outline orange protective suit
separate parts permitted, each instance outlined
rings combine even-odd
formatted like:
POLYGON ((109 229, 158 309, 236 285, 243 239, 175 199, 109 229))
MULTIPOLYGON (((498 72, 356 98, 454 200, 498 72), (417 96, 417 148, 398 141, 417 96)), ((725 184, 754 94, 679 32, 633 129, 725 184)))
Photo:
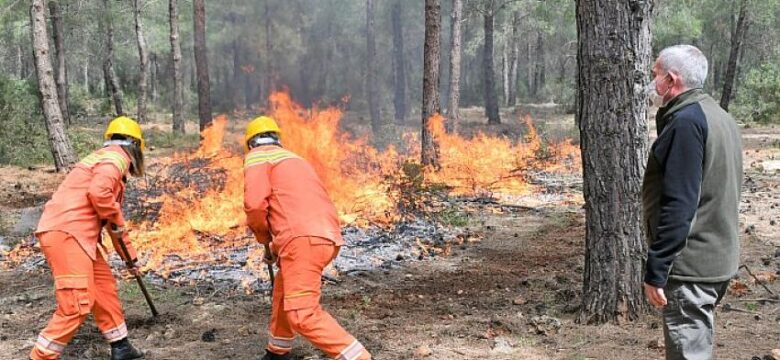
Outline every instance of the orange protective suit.
POLYGON ((372 359, 363 345, 345 330, 320 306, 321 280, 323 269, 335 258, 343 242, 336 210, 314 169, 303 159, 291 152, 275 145, 255 147, 245 158, 245 209, 247 216, 247 223, 260 243, 271 243, 271 248, 278 257, 279 272, 274 284, 272 316, 269 331, 268 351, 281 355, 288 353, 292 348, 295 333, 300 334, 332 358, 343 360, 372 359))
POLYGON ((30 355, 34 359, 57 359, 67 343, 71 340, 89 313, 93 314, 99 329, 109 343, 127 337, 127 330, 115 280, 103 254, 102 248, 98 249, 100 238, 101 224, 105 222, 124 226, 124 221, 121 211, 121 204, 125 186, 123 180, 129 168, 130 160, 120 146, 109 146, 96 151, 79 162, 67 176, 44 209, 36 234, 40 241, 41 248, 49 264, 54 278, 57 309, 45 329, 40 334, 30 355))

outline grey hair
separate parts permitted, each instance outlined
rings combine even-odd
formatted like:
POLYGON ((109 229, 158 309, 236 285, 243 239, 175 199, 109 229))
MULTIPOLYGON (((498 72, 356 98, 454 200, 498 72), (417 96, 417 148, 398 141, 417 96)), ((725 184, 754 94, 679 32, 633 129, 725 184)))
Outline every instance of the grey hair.
POLYGON ((665 72, 673 72, 681 77, 683 85, 689 88, 703 88, 708 72, 708 61, 703 53, 697 47, 690 45, 675 45, 664 49, 660 52, 658 58, 660 66, 665 72))

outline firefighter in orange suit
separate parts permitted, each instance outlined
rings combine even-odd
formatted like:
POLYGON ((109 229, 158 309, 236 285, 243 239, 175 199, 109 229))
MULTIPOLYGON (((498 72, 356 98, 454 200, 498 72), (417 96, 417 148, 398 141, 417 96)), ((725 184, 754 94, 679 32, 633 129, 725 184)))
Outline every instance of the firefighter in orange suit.
POLYGON ((267 349, 264 360, 288 359, 296 332, 301 335, 332 358, 341 360, 372 359, 362 344, 340 326, 337 321, 320 306, 321 276, 324 268, 336 257, 343 242, 337 212, 324 187, 311 165, 294 153, 283 148, 280 143, 280 129, 273 119, 263 116, 249 123, 244 137, 247 153, 245 160, 245 209, 248 224, 258 241, 264 244, 271 244, 272 254, 266 254, 266 263, 278 262, 279 272, 276 277, 273 292, 273 304, 267 349))
POLYGON ((111 121, 106 131, 104 147, 94 152, 75 165, 44 208, 36 233, 53 275, 57 308, 48 324, 40 333, 30 355, 33 360, 57 359, 91 312, 99 329, 111 346, 111 360, 140 359, 144 354, 135 349, 127 340, 128 333, 122 308, 118 295, 116 281, 106 260, 105 251, 100 243, 102 227, 114 226, 114 233, 125 239, 124 220, 121 210, 127 172, 135 176, 142 176, 144 167, 143 160, 144 141, 139 123, 127 117, 119 117, 111 121))

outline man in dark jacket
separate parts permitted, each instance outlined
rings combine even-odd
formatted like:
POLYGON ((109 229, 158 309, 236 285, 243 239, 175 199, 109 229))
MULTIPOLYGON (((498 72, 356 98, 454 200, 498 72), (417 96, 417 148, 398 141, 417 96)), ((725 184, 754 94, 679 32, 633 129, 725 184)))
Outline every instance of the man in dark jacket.
POLYGON ((740 131, 733 118, 702 90, 708 70, 707 59, 698 48, 687 45, 677 45, 662 50, 654 64, 651 90, 663 103, 656 116, 658 137, 652 145, 642 189, 646 230, 649 246, 644 281, 645 294, 652 305, 663 308, 666 359, 711 359, 714 329, 714 309, 726 292, 730 280, 737 272, 739 260, 738 208, 743 177, 740 131))

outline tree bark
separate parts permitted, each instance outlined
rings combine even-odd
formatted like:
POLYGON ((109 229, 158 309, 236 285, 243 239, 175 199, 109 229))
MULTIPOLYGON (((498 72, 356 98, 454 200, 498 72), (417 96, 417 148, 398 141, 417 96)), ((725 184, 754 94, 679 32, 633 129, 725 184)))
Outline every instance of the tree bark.
POLYGON ((368 101, 371 125, 373 132, 375 136, 380 133, 382 125, 379 101, 379 83, 376 72, 376 50, 375 41, 374 18, 374 0, 366 0, 366 25, 367 53, 366 84, 368 88, 368 101))
POLYGON ((169 15, 170 33, 171 57, 173 72, 173 83, 174 87, 173 91, 172 126, 172 131, 181 134, 185 134, 185 126, 182 112, 183 104, 183 90, 181 62, 182 58, 179 36, 178 11, 178 7, 177 0, 169 0, 169 15))
POLYGON ((462 39, 461 26, 463 12, 462 10, 463 0, 452 0, 451 25, 450 58, 449 69, 450 77, 448 107, 448 112, 447 131, 453 133, 457 132, 460 120, 459 108, 460 92, 461 64, 461 43, 462 39))
POLYGON ((399 125, 404 124, 407 114, 406 91, 406 77, 404 55, 404 48, 403 29, 401 12, 402 8, 401 6, 402 0, 398 0, 393 4, 391 17, 393 36, 393 65, 394 87, 394 97, 395 123, 399 125))
POLYGON ((104 17, 106 20, 105 33, 106 31, 106 57, 103 65, 106 88, 113 103, 115 110, 116 116, 120 116, 125 114, 123 107, 123 95, 120 84, 113 65, 114 51, 113 20, 109 0, 103 0, 104 6, 104 17))
POLYGON ((512 34, 510 40, 511 46, 510 44, 509 84, 510 82, 507 102, 507 106, 512 107, 516 105, 517 97, 518 76, 519 34, 519 22, 520 16, 518 11, 513 14, 512 25, 512 34))
POLYGON ((720 101, 720 105, 723 109, 728 110, 732 98, 736 78, 738 70, 740 54, 744 40, 745 34, 749 26, 748 0, 742 0, 740 4, 740 8, 735 29, 732 33, 729 59, 724 79, 724 83, 720 101))
POLYGON ((137 120, 142 123, 146 122, 146 106, 148 85, 149 65, 147 46, 143 31, 143 27, 141 13, 144 5, 142 0, 133 0, 133 6, 134 20, 137 44, 139 56, 139 71, 140 73, 138 87, 137 112, 137 120))
POLYGON ((69 104, 68 77, 67 70, 65 50, 63 45, 64 41, 64 34, 62 16, 58 1, 49 1, 48 5, 50 13, 52 26, 52 34, 56 55, 57 62, 56 81, 59 104, 62 113, 63 121, 67 127, 71 123, 69 104))
POLYGON ((653 0, 641 0, 629 2, 621 0, 606 0, 600 1, 576 0, 576 13, 578 36, 578 97, 577 116, 581 137, 586 218, 586 247, 582 306, 578 320, 582 323, 594 324, 635 320, 645 308, 642 281, 645 250, 642 220, 641 187, 648 147, 647 120, 647 96, 645 91, 649 77, 651 46, 650 24, 653 0))
POLYGON ((34 50, 34 57, 40 95, 40 99, 49 141, 56 170, 61 172, 68 171, 76 161, 69 139, 66 134, 61 111, 59 107, 59 101, 53 74, 53 70, 49 54, 49 49, 44 0, 31 0, 30 16, 32 39, 34 50))
POLYGON ((489 9, 489 11, 483 14, 484 26, 483 66, 484 88, 485 113, 488 118, 488 124, 500 124, 501 122, 499 111, 498 96, 496 92, 493 50, 494 30, 494 9, 489 9))
POLYGON ((205 39, 206 27, 205 0, 193 0, 194 22, 194 48, 197 77, 198 105, 200 131, 202 131, 211 125, 212 121, 210 94, 209 67, 208 64, 206 38, 205 39))
POLYGON ((422 109, 421 150, 421 161, 423 165, 429 165, 435 167, 439 167, 439 160, 438 147, 435 140, 432 135, 429 123, 433 115, 440 113, 439 90, 440 76, 439 72, 440 60, 440 49, 441 7, 440 0, 425 0, 425 30, 424 51, 422 109))

